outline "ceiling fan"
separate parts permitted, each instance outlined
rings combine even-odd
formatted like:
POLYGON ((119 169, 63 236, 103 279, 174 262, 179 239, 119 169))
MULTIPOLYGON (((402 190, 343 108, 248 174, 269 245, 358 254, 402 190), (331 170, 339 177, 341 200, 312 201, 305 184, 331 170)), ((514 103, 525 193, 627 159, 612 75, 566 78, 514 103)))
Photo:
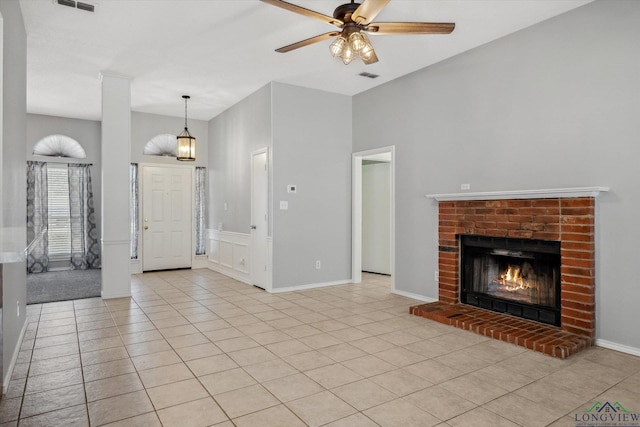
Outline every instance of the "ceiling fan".
POLYGON ((349 64, 356 56, 360 57, 365 64, 373 64, 379 60, 366 34, 450 34, 455 28, 455 23, 401 22, 372 22, 390 0, 365 0, 361 3, 350 2, 336 7, 332 17, 280 0, 260 0, 266 3, 333 25, 339 29, 313 37, 276 49, 277 52, 284 53, 315 43, 335 37, 338 37, 330 46, 330 51, 334 57, 340 57, 345 64, 349 64))

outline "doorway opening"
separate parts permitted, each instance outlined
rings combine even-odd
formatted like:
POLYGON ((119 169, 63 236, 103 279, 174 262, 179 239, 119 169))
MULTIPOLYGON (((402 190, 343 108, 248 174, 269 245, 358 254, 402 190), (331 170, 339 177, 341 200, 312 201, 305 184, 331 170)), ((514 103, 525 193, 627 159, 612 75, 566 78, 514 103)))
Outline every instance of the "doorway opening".
POLYGON ((363 273, 367 274, 367 278, 389 278, 391 291, 395 290, 394 275, 395 262, 394 258, 395 238, 395 199, 394 194, 395 146, 353 153, 352 158, 352 282, 357 283, 362 283, 363 273))

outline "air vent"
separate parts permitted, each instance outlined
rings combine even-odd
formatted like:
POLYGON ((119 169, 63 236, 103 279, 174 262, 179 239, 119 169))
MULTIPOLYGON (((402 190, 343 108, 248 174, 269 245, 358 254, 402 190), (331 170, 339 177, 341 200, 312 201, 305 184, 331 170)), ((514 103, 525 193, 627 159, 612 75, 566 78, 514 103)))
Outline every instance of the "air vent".
POLYGON ((78 1, 76 7, 79 9, 91 12, 94 12, 95 8, 95 6, 94 5, 78 1))
POLYGON ((60 5, 66 6, 74 8, 76 7, 76 2, 72 0, 57 0, 57 3, 60 5))
POLYGON ((61 5, 73 8, 90 12, 95 12, 95 5, 84 2, 71 0, 53 0, 53 2, 58 4, 61 5))
POLYGON ((374 79, 378 77, 379 77, 379 75, 371 73, 366 72, 362 72, 358 75, 369 78, 374 79))

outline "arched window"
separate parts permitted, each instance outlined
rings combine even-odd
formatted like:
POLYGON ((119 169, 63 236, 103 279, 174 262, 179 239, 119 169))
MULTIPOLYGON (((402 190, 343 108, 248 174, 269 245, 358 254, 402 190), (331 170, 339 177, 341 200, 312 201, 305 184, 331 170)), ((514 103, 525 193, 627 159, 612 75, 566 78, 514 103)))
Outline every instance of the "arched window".
POLYGON ((143 153, 144 155, 165 156, 177 157, 177 136, 170 134, 159 134, 154 137, 144 145, 143 153))
POLYGON ((69 158, 82 159, 86 158, 86 154, 84 149, 76 140, 64 135, 54 134, 56 135, 50 135, 42 139, 34 146, 33 155, 55 157, 65 157, 69 158))

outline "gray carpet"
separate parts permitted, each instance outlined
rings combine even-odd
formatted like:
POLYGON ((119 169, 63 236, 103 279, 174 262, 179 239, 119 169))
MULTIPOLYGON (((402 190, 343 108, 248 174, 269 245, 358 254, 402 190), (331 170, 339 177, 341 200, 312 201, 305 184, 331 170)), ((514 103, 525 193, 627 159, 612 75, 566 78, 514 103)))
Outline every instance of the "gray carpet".
POLYGON ((91 269, 89 270, 75 270, 51 272, 27 275, 27 304, 32 304, 85 298, 98 297, 101 295, 101 269, 91 269))

